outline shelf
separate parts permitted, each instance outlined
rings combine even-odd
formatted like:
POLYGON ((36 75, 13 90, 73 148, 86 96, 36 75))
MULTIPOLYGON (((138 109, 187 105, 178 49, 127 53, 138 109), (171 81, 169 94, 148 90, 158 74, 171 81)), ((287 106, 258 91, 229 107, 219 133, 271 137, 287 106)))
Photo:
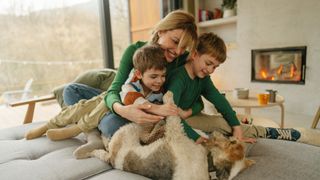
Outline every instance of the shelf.
POLYGON ((203 28, 218 26, 221 26, 222 25, 236 23, 237 21, 237 16, 232 16, 234 17, 222 18, 213 20, 203 21, 205 22, 200 22, 198 23, 198 27, 203 28))

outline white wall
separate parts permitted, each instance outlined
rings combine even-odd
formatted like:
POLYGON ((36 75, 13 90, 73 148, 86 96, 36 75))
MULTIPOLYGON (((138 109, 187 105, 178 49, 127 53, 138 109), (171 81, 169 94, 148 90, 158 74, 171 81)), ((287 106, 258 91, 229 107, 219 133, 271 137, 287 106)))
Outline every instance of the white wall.
POLYGON ((237 48, 228 51, 228 58, 226 62, 217 69, 213 76, 213 80, 219 89, 232 89, 236 87, 248 87, 253 89, 257 89, 262 91, 266 89, 277 89, 280 94, 285 97, 285 105, 286 111, 299 113, 309 115, 314 115, 318 106, 320 105, 320 0, 308 0, 304 1, 298 0, 238 0, 237 44, 237 48), (251 49, 282 47, 287 47, 289 46, 307 46, 307 57, 306 80, 305 85, 282 84, 266 83, 251 83, 251 49))

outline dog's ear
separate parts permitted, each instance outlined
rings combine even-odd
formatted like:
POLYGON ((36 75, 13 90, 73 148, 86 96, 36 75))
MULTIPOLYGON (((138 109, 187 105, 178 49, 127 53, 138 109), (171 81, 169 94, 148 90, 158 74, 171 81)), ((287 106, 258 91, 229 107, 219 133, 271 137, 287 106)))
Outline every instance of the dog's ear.
POLYGON ((201 144, 208 149, 210 149, 215 146, 215 139, 216 138, 213 137, 209 138, 206 142, 202 142, 201 144))
POLYGON ((229 157, 231 161, 235 161, 243 159, 244 157, 245 152, 244 151, 244 146, 240 143, 235 143, 237 144, 232 144, 229 146, 228 153, 229 157))
POLYGON ((212 137, 219 138, 225 138, 223 134, 217 131, 213 131, 211 135, 212 137))
POLYGON ((232 144, 234 144, 238 142, 238 139, 236 137, 232 136, 229 138, 229 139, 232 144))

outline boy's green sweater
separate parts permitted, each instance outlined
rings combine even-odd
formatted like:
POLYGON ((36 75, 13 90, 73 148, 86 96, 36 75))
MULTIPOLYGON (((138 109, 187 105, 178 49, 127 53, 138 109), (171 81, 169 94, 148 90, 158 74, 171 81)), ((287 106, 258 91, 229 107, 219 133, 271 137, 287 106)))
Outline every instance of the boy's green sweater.
MULTIPOLYGON (((113 109, 113 104, 117 102, 122 104, 119 93, 120 93, 122 85, 124 84, 128 77, 130 72, 133 68, 133 56, 136 50, 148 43, 144 42, 138 41, 138 42, 129 46, 125 51, 122 57, 120 62, 120 66, 115 77, 115 78, 112 83, 107 92, 107 94, 104 99, 107 106, 112 112, 116 114, 113 109)), ((167 77, 172 75, 173 70, 174 70, 179 67, 184 65, 187 59, 189 53, 187 52, 180 56, 172 62, 167 65, 167 77)), ((194 131, 186 122, 182 121, 185 131, 189 137, 194 137, 191 139, 196 140, 198 136, 199 137, 194 131)), ((190 106, 192 109, 193 114, 196 114, 200 112, 203 108, 203 103, 200 99, 193 104, 192 107, 190 106)), ((167 78, 166 79, 165 84, 168 83, 167 78)))
POLYGON ((240 125, 240 123, 236 116, 236 114, 226 99, 215 87, 209 76, 202 78, 195 77, 194 79, 191 79, 186 70, 184 65, 175 70, 168 78, 168 83, 166 89, 174 92, 174 101, 177 106, 184 110, 188 109, 199 99, 201 95, 213 104, 218 111, 224 118, 230 126, 235 126, 240 125))

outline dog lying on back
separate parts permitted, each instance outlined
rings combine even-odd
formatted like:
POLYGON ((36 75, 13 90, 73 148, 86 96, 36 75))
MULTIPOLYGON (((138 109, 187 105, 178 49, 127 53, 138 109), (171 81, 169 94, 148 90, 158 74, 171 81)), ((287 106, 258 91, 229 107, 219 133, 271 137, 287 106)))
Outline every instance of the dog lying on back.
MULTIPOLYGON (((241 143, 224 137, 215 133, 210 137, 208 142, 201 145, 195 143, 185 135, 183 128, 180 122, 180 118, 176 116, 169 116, 166 120, 164 136, 161 138, 147 145, 141 145, 140 140, 141 133, 144 132, 143 127, 134 123, 129 124, 119 129, 110 140, 103 138, 104 145, 108 151, 102 150, 95 150, 91 152, 91 156, 96 157, 111 164, 114 168, 142 175, 154 179, 158 179, 195 180, 209 180, 208 168, 207 155, 211 151, 213 164, 216 168, 216 172, 218 179, 231 179, 241 171, 253 164, 253 161, 245 159, 245 155, 244 147, 241 143)), ((172 97, 172 93, 167 93, 164 97, 164 102, 173 102, 172 97)))
POLYGON ((203 180, 208 180, 209 178, 207 159, 205 148, 201 144, 196 145, 192 140, 185 136, 183 129, 180 123, 180 119, 167 119, 165 127, 165 136, 147 145, 141 145, 139 136, 142 131, 142 127, 137 124, 131 123, 119 129, 113 136, 109 142, 106 138, 103 138, 104 143, 108 152, 104 150, 94 150, 91 155, 111 164, 113 168, 119 169, 148 177, 152 179, 173 179, 192 180, 196 179, 203 180))

